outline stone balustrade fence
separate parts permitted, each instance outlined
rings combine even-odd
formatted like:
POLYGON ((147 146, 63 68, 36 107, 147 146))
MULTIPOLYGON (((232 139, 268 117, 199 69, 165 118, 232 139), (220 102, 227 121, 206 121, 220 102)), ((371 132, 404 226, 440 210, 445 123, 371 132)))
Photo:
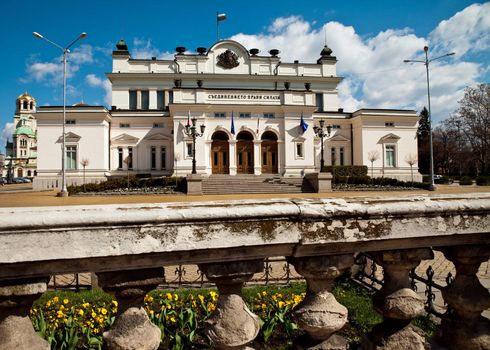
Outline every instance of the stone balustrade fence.
POLYGON ((216 310, 207 322, 207 333, 217 349, 244 349, 257 336, 259 329, 258 317, 247 308, 241 297, 242 286, 256 273, 262 270, 264 258, 284 256, 307 281, 306 298, 294 311, 294 317, 304 335, 294 341, 296 349, 347 349, 347 341, 335 333, 347 323, 347 309, 337 301, 330 291, 333 280, 353 264, 355 252, 367 252, 384 270, 385 282, 373 298, 374 307, 385 319, 363 338, 362 349, 430 349, 431 345, 410 321, 424 312, 424 302, 410 287, 409 272, 423 260, 432 258, 433 249, 441 251, 456 267, 456 278, 441 294, 454 312, 442 319, 436 341, 449 349, 490 349, 490 322, 480 314, 490 306, 490 293, 480 283, 476 275, 479 265, 490 258, 490 194, 422 197, 418 196, 348 199, 283 199, 125 205, 7 208, 0 209, 0 350, 49 349, 48 344, 36 334, 28 317, 28 311, 32 304, 47 288, 48 276, 65 273, 96 272, 100 286, 106 291, 114 293, 121 307, 115 322, 104 336, 105 348, 110 349, 158 349, 161 331, 150 322, 142 307, 144 295, 165 280, 163 265, 197 264, 220 292, 216 310))

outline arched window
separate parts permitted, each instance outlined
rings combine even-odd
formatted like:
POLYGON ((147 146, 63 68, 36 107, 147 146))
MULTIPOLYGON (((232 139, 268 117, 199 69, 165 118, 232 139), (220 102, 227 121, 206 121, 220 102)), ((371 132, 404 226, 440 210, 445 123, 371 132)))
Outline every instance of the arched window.
POLYGON ((23 101, 23 109, 26 110, 28 109, 28 102, 27 101, 23 101))

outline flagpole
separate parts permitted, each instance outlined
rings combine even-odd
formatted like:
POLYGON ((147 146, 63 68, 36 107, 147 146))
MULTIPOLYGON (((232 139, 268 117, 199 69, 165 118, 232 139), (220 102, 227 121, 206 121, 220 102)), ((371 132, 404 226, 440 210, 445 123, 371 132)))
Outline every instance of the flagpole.
POLYGON ((219 40, 219 13, 217 10, 216 15, 216 42, 220 41, 219 40))

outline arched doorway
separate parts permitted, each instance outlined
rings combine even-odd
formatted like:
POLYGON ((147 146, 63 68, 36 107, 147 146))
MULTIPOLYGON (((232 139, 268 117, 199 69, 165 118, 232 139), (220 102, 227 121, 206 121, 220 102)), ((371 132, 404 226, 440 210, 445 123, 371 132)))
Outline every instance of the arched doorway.
POLYGON ((216 131, 212 136, 211 158, 212 170, 212 174, 229 174, 229 151, 228 136, 225 132, 221 131, 216 131))
POLYGON ((237 136, 237 173, 246 174, 254 174, 254 153, 253 138, 252 134, 247 131, 241 131, 237 136))
POLYGON ((19 177, 23 177, 23 170, 22 168, 18 168, 17 172, 17 176, 19 177))
POLYGON ((262 134, 261 141, 261 169, 262 173, 278 173, 278 155, 277 136, 273 131, 267 131, 262 134))

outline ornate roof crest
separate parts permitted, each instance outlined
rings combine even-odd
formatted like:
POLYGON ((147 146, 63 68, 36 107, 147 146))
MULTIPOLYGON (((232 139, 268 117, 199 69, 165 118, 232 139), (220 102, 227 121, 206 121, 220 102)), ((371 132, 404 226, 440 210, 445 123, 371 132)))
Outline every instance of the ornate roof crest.
POLYGON ((225 52, 221 53, 218 57, 217 65, 218 65, 226 69, 236 68, 239 64, 238 59, 238 55, 233 52, 230 50, 226 50, 225 52))

